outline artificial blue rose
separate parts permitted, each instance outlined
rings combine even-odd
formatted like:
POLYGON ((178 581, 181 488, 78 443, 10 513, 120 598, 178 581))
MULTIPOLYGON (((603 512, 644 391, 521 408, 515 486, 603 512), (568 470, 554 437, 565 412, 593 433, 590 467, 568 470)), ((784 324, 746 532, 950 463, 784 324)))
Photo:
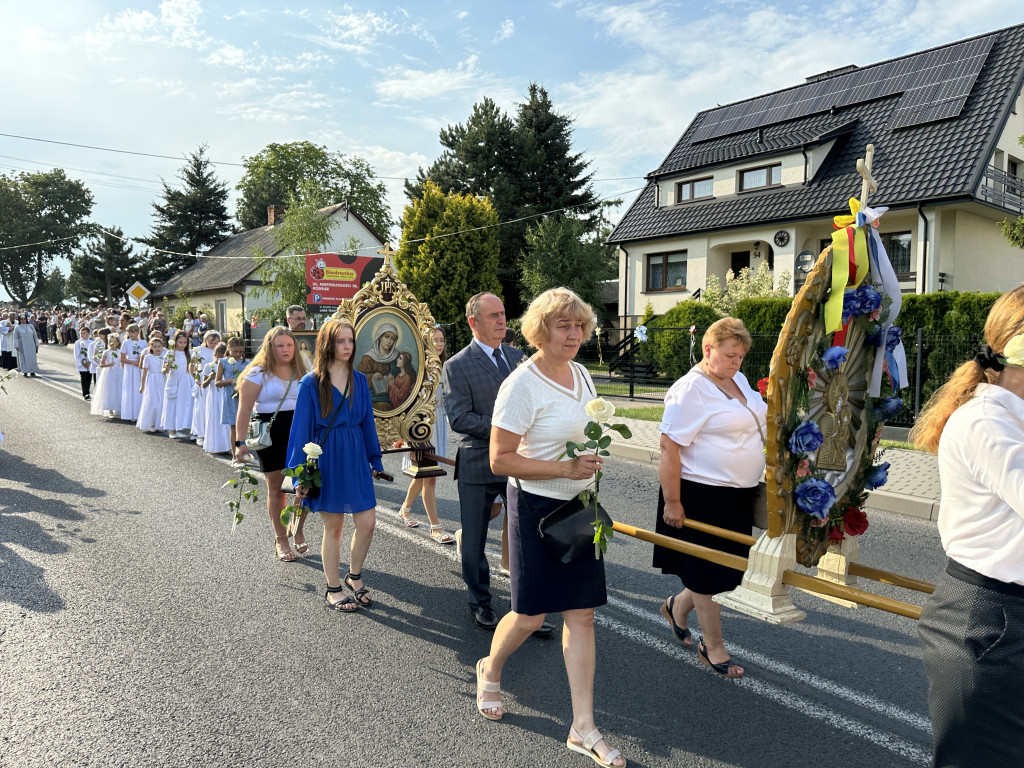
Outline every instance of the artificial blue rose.
POLYGON ((827 349, 822 353, 821 358, 824 365, 827 370, 835 370, 846 361, 847 356, 849 352, 847 348, 840 346, 835 346, 827 349))
POLYGON ((816 423, 812 421, 805 421, 798 425, 791 435, 788 444, 790 451, 795 454, 806 454, 814 452, 820 447, 823 442, 823 435, 816 423))
POLYGON ((894 351, 897 345, 899 345, 901 341, 901 328, 898 326, 892 326, 888 331, 886 342, 886 351, 890 353, 894 351))
POLYGON ((647 330, 646 326, 641 324, 634 329, 634 335, 638 341, 642 342, 646 342, 648 338, 647 334, 647 330))
POLYGON ((895 397, 887 397, 875 402, 875 413, 879 418, 884 419, 895 415, 903 407, 903 402, 901 398, 895 397))
POLYGON ((882 329, 880 323, 873 323, 866 329, 866 338, 868 342, 876 347, 880 345, 882 329))
POLYGON ((886 483, 888 479, 888 470, 890 466, 889 461, 882 464, 871 468, 866 477, 865 486, 866 490, 873 490, 880 487, 886 483))
POLYGON ((842 316, 842 323, 845 325, 852 316, 861 314, 858 310, 858 299, 855 291, 851 289, 844 290, 842 316))
POLYGON ((857 289, 855 293, 856 305, 855 315, 866 315, 880 308, 882 303, 882 295, 869 285, 864 285, 857 289))
POLYGON ((836 495, 834 489, 828 482, 815 478, 810 478, 796 487, 795 494, 797 506, 804 512, 824 521, 828 516, 829 510, 836 501, 836 495))

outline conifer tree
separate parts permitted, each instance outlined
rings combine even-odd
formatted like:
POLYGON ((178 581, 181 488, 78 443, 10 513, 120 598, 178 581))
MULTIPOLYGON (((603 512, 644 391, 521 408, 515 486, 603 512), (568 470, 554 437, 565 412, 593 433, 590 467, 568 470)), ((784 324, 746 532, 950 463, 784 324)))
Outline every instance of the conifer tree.
POLYGON ((85 252, 72 259, 71 273, 68 282, 68 291, 82 301, 95 298, 107 307, 127 302, 126 290, 138 279, 142 265, 142 259, 133 253, 133 246, 124 240, 122 230, 118 227, 108 227, 109 234, 99 231, 89 239, 85 252))
POLYGON ((218 180, 211 162, 206 156, 207 146, 202 144, 196 151, 189 153, 186 162, 179 171, 180 188, 173 188, 164 180, 161 201, 153 203, 155 222, 151 236, 143 241, 153 248, 187 255, 179 256, 157 252, 147 265, 147 271, 152 287, 159 285, 178 272, 196 262, 195 254, 212 248, 231 234, 230 216, 227 209, 228 188, 226 183, 218 180))

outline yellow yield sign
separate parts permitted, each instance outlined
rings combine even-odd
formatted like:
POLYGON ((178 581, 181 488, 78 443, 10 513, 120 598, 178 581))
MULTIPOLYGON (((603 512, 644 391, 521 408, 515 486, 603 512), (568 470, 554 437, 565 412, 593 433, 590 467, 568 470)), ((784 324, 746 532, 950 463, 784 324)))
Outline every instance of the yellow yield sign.
POLYGON ((150 295, 151 291, 141 284, 140 282, 136 281, 127 291, 128 295, 134 300, 136 304, 140 304, 150 295))

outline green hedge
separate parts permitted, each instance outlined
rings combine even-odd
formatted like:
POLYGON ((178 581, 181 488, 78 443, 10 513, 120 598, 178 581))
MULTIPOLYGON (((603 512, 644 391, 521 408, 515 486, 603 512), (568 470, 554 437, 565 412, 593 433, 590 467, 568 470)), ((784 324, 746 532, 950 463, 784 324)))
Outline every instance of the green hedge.
MULTIPOLYGON (((699 330, 697 337, 698 346, 704 330, 723 315, 705 302, 688 300, 678 304, 665 314, 648 322, 648 341, 639 345, 638 354, 644 359, 652 363, 658 372, 665 374, 671 381, 679 378, 690 369, 690 336, 688 330, 690 326, 696 325, 699 330), (657 330, 659 329, 682 329, 680 330, 657 330)), ((698 360, 701 356, 698 348, 695 353, 698 360)))
POLYGON ((765 297, 743 299, 737 303, 735 316, 742 321, 750 333, 757 334, 780 333, 793 302, 793 298, 765 297))

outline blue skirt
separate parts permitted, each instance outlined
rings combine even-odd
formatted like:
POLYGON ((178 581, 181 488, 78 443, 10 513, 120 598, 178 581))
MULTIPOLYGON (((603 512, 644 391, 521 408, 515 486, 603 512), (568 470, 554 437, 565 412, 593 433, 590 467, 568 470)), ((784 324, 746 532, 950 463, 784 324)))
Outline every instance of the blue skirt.
POLYGON ((534 615, 578 609, 594 608, 606 604, 607 598, 603 556, 595 558, 593 548, 589 547, 569 563, 564 564, 550 553, 539 534, 537 526, 541 519, 566 502, 529 493, 524 491, 525 503, 519 498, 519 491, 511 481, 508 486, 509 556, 511 580, 511 610, 519 614, 534 615))

